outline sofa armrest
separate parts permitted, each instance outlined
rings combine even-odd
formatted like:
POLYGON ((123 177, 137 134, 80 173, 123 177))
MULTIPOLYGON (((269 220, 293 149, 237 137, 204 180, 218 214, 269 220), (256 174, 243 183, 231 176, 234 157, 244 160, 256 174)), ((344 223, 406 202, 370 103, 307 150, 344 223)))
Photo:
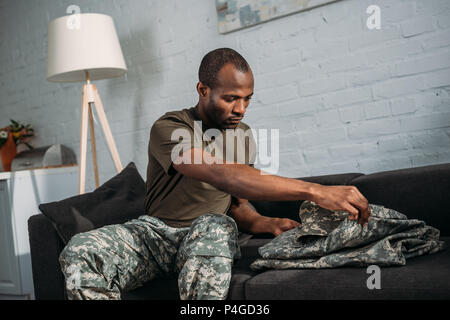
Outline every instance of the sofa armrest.
POLYGON ((65 246, 51 223, 43 214, 38 214, 30 217, 28 221, 28 227, 31 259, 32 263, 32 271, 34 284, 35 296, 37 300, 61 300, 65 299, 64 275, 61 271, 58 258, 60 253, 65 246))

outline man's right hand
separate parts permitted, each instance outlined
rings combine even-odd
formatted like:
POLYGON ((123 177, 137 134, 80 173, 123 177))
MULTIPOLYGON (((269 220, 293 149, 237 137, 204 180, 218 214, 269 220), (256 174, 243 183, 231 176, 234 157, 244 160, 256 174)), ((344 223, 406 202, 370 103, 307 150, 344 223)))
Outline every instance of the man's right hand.
POLYGON ((341 210, 349 212, 349 220, 357 221, 362 225, 366 225, 370 218, 371 213, 368 200, 363 196, 355 186, 328 186, 317 184, 313 184, 311 200, 321 207, 327 209, 335 211, 337 210, 341 210))

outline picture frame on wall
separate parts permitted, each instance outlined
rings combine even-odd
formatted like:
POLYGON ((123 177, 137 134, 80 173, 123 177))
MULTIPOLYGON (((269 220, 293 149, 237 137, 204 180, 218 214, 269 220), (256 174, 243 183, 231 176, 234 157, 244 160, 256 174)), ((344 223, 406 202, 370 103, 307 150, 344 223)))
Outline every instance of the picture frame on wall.
POLYGON ((341 0, 216 0, 216 8, 218 19, 218 27, 219 33, 224 34, 262 23, 271 20, 316 7, 341 0))

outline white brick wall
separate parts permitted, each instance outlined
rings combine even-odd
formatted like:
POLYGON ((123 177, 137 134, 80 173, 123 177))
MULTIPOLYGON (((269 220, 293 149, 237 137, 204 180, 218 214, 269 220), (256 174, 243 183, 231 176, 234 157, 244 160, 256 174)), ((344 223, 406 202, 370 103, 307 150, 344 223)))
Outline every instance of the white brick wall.
MULTIPOLYGON (((59 84, 46 82, 47 24, 51 19, 64 15, 68 4, 78 4, 83 12, 97 12, 111 15, 114 19, 128 68, 128 74, 121 78, 95 82, 102 98, 123 165, 133 160, 145 180, 149 130, 154 120, 167 111, 193 106, 197 101, 196 87, 198 67, 203 55, 214 48, 227 46, 238 50, 249 62, 255 74, 255 94, 246 117, 246 123, 256 128, 280 128, 280 175, 294 177, 349 172, 371 172, 450 162, 450 0, 344 0, 224 35, 218 34, 214 0, 138 0, 54 1, 0 0, 0 126, 7 125, 10 118, 33 124, 37 133, 32 145, 40 146, 62 142, 79 154, 81 84, 59 84), (381 7, 381 30, 369 30, 366 26, 366 9, 371 3, 381 7)), ((98 157, 101 183, 116 174, 100 126, 96 122, 98 157)), ((93 190, 92 163, 89 158, 87 190, 93 190)))

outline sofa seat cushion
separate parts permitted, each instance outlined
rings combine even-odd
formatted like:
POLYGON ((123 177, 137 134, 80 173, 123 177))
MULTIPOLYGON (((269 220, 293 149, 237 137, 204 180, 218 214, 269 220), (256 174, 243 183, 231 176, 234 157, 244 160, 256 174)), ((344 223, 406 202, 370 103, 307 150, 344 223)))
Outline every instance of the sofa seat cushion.
POLYGON ((251 238, 246 244, 241 246, 241 253, 242 255, 240 259, 234 261, 232 276, 230 287, 228 295, 228 299, 235 300, 241 300, 245 299, 245 283, 253 277, 257 275, 257 272, 253 271, 249 268, 250 264, 254 261, 259 257, 258 248, 262 246, 272 239, 265 239, 251 238))
MULTIPOLYGON (((404 267, 381 267, 381 290, 374 289, 369 290, 366 283, 371 274, 366 273, 366 268, 354 268, 348 267, 328 269, 310 269, 270 270, 260 273, 255 272, 249 269, 249 265, 259 257, 257 249, 272 239, 252 239, 241 247, 242 257, 234 262, 233 273, 228 298, 232 300, 254 299, 267 300, 279 299, 283 300, 324 299, 450 299, 450 250, 448 249, 434 254, 421 256, 409 259, 404 267)), ((177 279, 156 279, 147 283, 142 287, 123 295, 123 299, 179 299, 177 279)), ((440 237, 448 245, 450 241, 450 237, 440 237)))
MULTIPOLYGON (((365 268, 354 268, 348 267, 329 269, 306 269, 270 270, 260 273, 245 282, 245 291, 246 299, 280 299, 284 300, 295 299, 450 299, 450 249, 440 252, 408 259, 405 266, 387 267, 380 268, 381 289, 367 289, 367 280, 373 273, 368 274, 365 268)), ((450 237, 441 237, 441 240, 445 241, 448 246, 450 242, 450 237)))

